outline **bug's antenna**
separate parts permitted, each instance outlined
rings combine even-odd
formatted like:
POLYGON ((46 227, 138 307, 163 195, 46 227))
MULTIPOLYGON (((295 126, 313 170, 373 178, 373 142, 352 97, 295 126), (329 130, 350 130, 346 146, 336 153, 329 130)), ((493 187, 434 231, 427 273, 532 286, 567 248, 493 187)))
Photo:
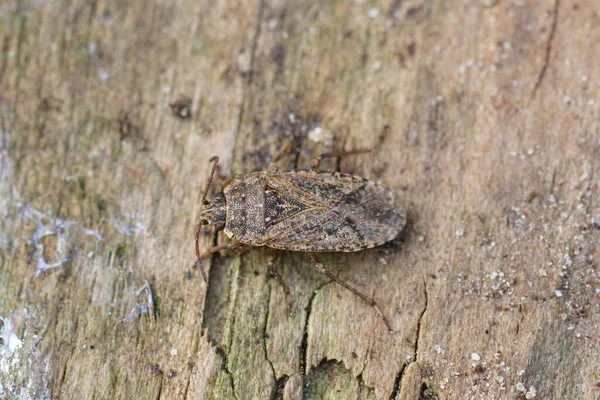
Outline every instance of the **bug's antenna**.
MULTIPOLYGON (((200 252, 199 243, 199 239, 202 225, 206 224, 206 220, 200 220, 197 225, 195 235, 195 247, 197 259, 197 264, 200 269, 201 274, 203 279, 206 284, 207 282, 207 278, 202 259, 200 252)), ((209 161, 214 163, 207 183, 204 190, 201 200, 202 204, 205 205, 211 204, 206 199, 211 184, 216 170, 219 159, 218 156, 214 156, 209 159, 209 161)))
POLYGON ((214 162, 209 179, 207 183, 201 200, 203 205, 208 205, 209 203, 206 199, 212 181, 216 170, 219 159, 219 157, 218 156, 214 156, 209 159, 209 162, 214 162))
POLYGON ((339 158, 344 156, 362 154, 366 153, 371 152, 371 149, 359 149, 355 150, 341 152, 337 152, 325 153, 318 156, 314 158, 312 162, 311 169, 319 169, 321 161, 326 158, 330 158, 337 157, 339 158))
POLYGON ((206 284, 207 282, 207 278, 203 263, 201 259, 199 244, 199 240, 201 229, 201 228, 203 224, 199 222, 196 229, 195 236, 195 247, 197 259, 197 264, 200 270, 203 279, 206 284))

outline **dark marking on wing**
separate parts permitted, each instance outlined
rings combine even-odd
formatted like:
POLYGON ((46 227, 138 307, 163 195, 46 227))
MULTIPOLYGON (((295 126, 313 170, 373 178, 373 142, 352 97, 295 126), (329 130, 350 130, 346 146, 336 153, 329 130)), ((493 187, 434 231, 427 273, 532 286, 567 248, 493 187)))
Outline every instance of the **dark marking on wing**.
POLYGON ((283 192, 280 192, 272 188, 267 186, 265 193, 264 200, 265 204, 264 208, 265 222, 266 229, 283 221, 306 209, 306 205, 300 202, 283 192))
POLYGON ((334 235, 338 233, 338 228, 336 227, 327 226, 326 228, 325 226, 325 231, 327 235, 334 235))

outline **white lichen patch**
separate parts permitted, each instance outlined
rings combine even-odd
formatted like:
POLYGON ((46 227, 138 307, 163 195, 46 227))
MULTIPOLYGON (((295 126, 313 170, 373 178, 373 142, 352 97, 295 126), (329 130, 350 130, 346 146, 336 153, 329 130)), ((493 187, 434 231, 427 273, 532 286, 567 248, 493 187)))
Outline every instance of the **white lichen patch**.
POLYGON ((126 236, 143 235, 148 235, 148 225, 141 221, 139 214, 132 214, 127 216, 108 219, 107 221, 114 226, 114 228, 122 234, 126 236))
POLYGON ((150 318, 154 318, 155 307, 154 304, 154 300, 152 292, 150 285, 148 281, 144 281, 144 283, 136 292, 136 297, 140 297, 142 294, 145 296, 146 304, 141 304, 136 302, 135 308, 133 308, 127 316, 120 320, 121 323, 131 323, 139 319, 142 315, 146 314, 150 316, 150 318))
POLYGON ((16 321, 24 319, 31 321, 28 310, 23 310, 22 313, 12 314, 7 317, 0 316, 0 398, 27 399, 33 399, 46 400, 51 398, 47 383, 47 379, 49 371, 49 364, 47 360, 42 359, 41 354, 37 346, 43 339, 36 335, 29 335, 29 341, 27 330, 21 335, 16 325, 20 325, 16 321))
MULTIPOLYGON (((9 372, 20 365, 20 358, 17 350, 22 346, 22 341, 16 334, 14 330, 14 325, 11 318, 0 318, 0 377, 10 374, 9 372)), ((5 382, 6 386, 2 383, 4 379, 0 379, 0 396, 7 396, 13 392, 13 388, 5 382)))
POLYGON ((443 355, 445 352, 445 351, 439 344, 435 344, 433 347, 437 354, 439 355, 443 355))
POLYGON ((70 254, 73 249, 72 240, 75 235, 80 234, 93 237, 98 241, 103 239, 98 232, 83 227, 76 222, 64 219, 49 216, 37 210, 25 202, 19 204, 20 215, 26 220, 34 221, 36 225, 36 230, 28 237, 28 243, 36 247, 34 258, 36 260, 37 272, 38 275, 50 269, 62 266, 71 260, 70 254), (44 256, 44 245, 41 239, 52 235, 56 236, 58 242, 56 248, 55 255, 53 260, 46 260, 44 256))
POLYGON ((2 322, 0 329, 0 372, 6 372, 2 369, 5 365, 1 361, 11 356, 22 346, 22 341, 16 334, 14 330, 14 325, 12 319, 8 318, 0 318, 2 322))

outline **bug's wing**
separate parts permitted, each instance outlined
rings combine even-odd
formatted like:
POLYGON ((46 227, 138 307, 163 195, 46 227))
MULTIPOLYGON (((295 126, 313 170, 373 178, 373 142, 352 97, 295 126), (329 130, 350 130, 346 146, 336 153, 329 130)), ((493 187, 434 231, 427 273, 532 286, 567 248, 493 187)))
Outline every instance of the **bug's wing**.
POLYGON ((267 186, 271 192, 270 197, 275 196, 285 202, 291 199, 302 206, 272 222, 267 229, 267 246, 288 250, 321 252, 336 251, 357 251, 382 244, 395 238, 405 225, 406 215, 403 208, 394 206, 390 192, 367 180, 359 177, 326 171, 302 170, 298 171, 284 171, 269 175, 267 186))

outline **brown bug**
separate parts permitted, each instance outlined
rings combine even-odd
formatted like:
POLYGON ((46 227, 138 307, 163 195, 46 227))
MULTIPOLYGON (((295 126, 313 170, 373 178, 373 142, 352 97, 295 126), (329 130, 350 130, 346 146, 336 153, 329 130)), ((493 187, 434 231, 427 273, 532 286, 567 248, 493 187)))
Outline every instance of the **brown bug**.
MULTIPOLYGON (((202 199, 205 206, 196 230, 196 253, 200 267, 201 260, 220 250, 241 248, 245 246, 264 246, 276 249, 306 252, 314 261, 318 270, 371 305, 382 318, 389 330, 393 331, 389 323, 374 301, 327 270, 313 253, 320 252, 354 252, 378 246, 394 239, 405 226, 406 214, 404 208, 395 206, 390 192, 365 178, 334 172, 315 169, 301 170, 288 170, 273 172, 256 172, 234 177, 211 202, 205 200, 218 163, 218 157, 214 156, 209 160, 214 163, 202 199), (198 246, 201 225, 213 225, 217 231, 222 229, 231 242, 224 245, 213 247, 201 254, 198 246)), ((321 158, 341 154, 333 153, 320 156, 312 167, 317 167, 321 158)), ((287 287, 283 284, 285 292, 289 294, 287 287)), ((201 269, 205 281, 205 272, 201 269)))

